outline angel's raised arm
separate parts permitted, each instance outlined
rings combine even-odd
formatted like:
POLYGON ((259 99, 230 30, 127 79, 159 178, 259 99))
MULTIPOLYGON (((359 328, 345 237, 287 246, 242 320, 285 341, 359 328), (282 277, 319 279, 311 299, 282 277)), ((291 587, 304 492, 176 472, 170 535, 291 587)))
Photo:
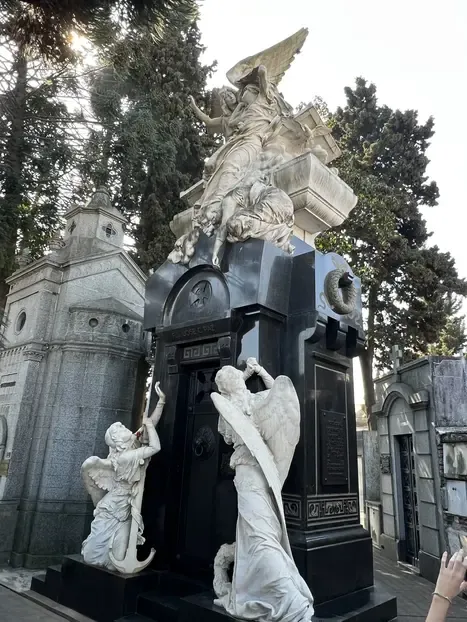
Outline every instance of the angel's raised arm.
POLYGON ((160 386, 160 382, 155 382, 155 391, 159 398, 158 402, 154 410, 149 418, 154 424, 155 427, 160 420, 166 401, 166 397, 165 393, 161 390, 160 386))
POLYGON ((135 449, 129 450, 126 454, 128 458, 133 457, 137 457, 144 460, 151 457, 159 452, 161 448, 160 441, 159 437, 155 429, 153 419, 143 419, 143 425, 146 429, 148 437, 148 445, 135 449))
POLYGON ((191 96, 189 96, 189 100, 190 106, 197 117, 201 121, 208 127, 216 131, 220 131, 222 124, 222 118, 220 117, 211 118, 202 111, 199 108, 196 104, 194 98, 191 96))

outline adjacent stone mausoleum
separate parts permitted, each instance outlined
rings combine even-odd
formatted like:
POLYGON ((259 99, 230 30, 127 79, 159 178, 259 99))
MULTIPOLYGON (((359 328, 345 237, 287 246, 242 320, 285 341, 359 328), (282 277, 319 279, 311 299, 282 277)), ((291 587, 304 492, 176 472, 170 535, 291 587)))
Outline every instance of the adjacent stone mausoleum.
POLYGON ((81 483, 80 465, 91 454, 105 455, 104 432, 116 419, 131 426, 144 390, 137 386, 138 370, 144 360, 146 348, 142 330, 145 277, 123 248, 125 218, 111 204, 106 190, 98 190, 87 205, 73 207, 66 213, 66 235, 53 241, 51 253, 36 261, 22 266, 9 278, 10 290, 7 306, 6 348, 0 352, 0 561, 33 568, 61 561, 64 554, 79 552, 82 540, 86 537, 93 505, 81 483))
POLYGON ((435 581, 439 570, 439 560, 444 550, 452 553, 465 544, 463 539, 467 534, 467 380, 465 359, 450 357, 427 357, 402 365, 396 347, 393 372, 376 381, 377 403, 374 410, 378 417, 379 457, 381 476, 381 515, 375 509, 378 504, 370 503, 370 531, 384 552, 390 557, 418 567, 421 575, 435 581))

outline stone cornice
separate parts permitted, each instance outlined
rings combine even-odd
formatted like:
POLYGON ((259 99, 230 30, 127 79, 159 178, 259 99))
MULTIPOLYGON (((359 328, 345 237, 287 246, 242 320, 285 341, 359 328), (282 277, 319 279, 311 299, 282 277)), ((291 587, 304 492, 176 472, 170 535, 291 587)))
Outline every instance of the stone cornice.
POLYGON ((119 346, 114 344, 90 342, 86 341, 69 341, 65 342, 61 341, 54 341, 49 344, 49 348, 51 351, 58 350, 65 352, 69 351, 80 352, 106 352, 111 354, 115 354, 121 357, 137 360, 145 354, 145 348, 142 347, 131 349, 126 346, 119 346))
POLYGON ((397 382, 388 386, 384 392, 381 399, 374 406, 372 410, 372 414, 379 416, 387 416, 392 403, 398 398, 402 398, 410 407, 413 411, 426 409, 430 400, 430 396, 428 391, 424 389, 415 392, 407 384, 397 382))

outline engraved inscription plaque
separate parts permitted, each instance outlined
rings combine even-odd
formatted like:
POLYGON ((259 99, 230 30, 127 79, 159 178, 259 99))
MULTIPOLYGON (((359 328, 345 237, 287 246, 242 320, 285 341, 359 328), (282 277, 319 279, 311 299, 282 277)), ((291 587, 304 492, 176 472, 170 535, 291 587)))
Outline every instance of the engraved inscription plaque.
POLYGON ((347 435, 347 423, 346 414, 327 411, 322 411, 320 419, 321 429, 321 450, 322 482, 324 486, 339 486, 346 485, 348 481, 347 435))

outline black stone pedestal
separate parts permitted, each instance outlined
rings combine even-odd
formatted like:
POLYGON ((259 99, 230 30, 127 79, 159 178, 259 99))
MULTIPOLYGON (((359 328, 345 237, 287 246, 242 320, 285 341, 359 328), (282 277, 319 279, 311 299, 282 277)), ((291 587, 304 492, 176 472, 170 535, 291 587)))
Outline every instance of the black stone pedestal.
POLYGON ((31 589, 45 596, 98 622, 112 622, 128 614, 136 612, 137 599, 139 595, 152 589, 157 585, 158 573, 148 569, 136 575, 123 575, 85 564, 80 555, 65 556, 61 567, 50 567, 44 577, 33 578, 31 589))
MULTIPOLYGON (((397 614, 396 598, 388 595, 378 588, 373 587, 365 589, 329 603, 325 603, 315 607, 315 614, 312 618, 313 622, 323 622, 331 620, 335 622, 386 622, 395 619, 397 614)), ((196 595, 184 598, 180 608, 178 622, 227 622, 235 619, 220 608, 213 604, 213 593, 205 592, 196 595)))

